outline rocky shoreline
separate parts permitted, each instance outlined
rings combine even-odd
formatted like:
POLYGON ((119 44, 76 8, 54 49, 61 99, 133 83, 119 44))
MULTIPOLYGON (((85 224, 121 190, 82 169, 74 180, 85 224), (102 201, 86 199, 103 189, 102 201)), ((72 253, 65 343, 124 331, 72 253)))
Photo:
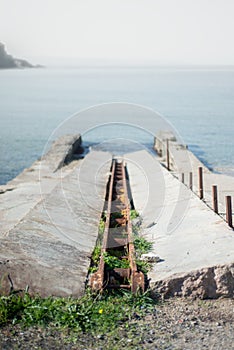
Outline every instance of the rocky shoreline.
POLYGON ((30 63, 26 60, 24 59, 14 58, 12 55, 8 54, 3 43, 0 42, 0 69, 4 69, 21 68, 19 69, 26 68, 40 68, 43 66, 39 65, 34 65, 30 63))

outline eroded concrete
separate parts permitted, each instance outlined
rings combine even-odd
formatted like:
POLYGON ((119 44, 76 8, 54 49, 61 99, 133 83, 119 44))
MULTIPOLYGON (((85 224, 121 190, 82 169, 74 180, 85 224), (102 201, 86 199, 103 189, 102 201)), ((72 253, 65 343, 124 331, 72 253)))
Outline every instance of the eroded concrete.
MULTIPOLYGON (((108 152, 92 151, 82 160, 75 161, 71 164, 62 168, 50 164, 46 165, 47 159, 42 159, 42 164, 38 161, 33 167, 44 167, 39 180, 35 181, 30 177, 30 182, 18 182, 14 190, 6 192, 0 196, 8 195, 6 203, 4 196, 1 205, 4 217, 4 227, 1 232, 1 251, 0 255, 1 287, 1 293, 8 293, 12 288, 15 290, 24 289, 28 286, 31 293, 38 293, 43 296, 53 295, 60 296, 65 296, 69 295, 78 296, 84 292, 86 278, 90 262, 90 256, 95 245, 98 233, 98 226, 104 203, 106 187, 112 158, 108 152)), ((29 170, 19 176, 24 179, 29 170)))
POLYGON ((21 221, 23 217, 38 203, 42 200, 44 196, 50 193, 60 181, 70 173, 78 165, 79 161, 75 161, 68 165, 63 167, 62 166, 67 157, 70 158, 73 151, 81 145, 81 135, 66 135, 55 141, 49 150, 41 159, 34 162, 30 167, 26 169, 10 182, 0 187, 0 220, 1 224, 0 231, 0 237, 7 235, 10 230, 21 221))
POLYGON ((128 169, 133 198, 135 206, 143 218, 142 233, 148 240, 154 243, 153 253, 160 257, 161 261, 154 265, 152 270, 149 274, 150 284, 153 289, 166 295, 193 295, 204 297, 228 296, 233 295, 234 277, 233 271, 234 255, 234 231, 228 225, 191 191, 162 166, 157 164, 153 167, 153 162, 159 162, 144 150, 126 155, 128 162, 128 169), (222 289, 220 281, 226 281, 222 289), (157 171, 152 175, 152 168, 157 171), (151 205, 149 211, 147 200, 151 205), (148 178, 145 174, 150 174, 148 178))

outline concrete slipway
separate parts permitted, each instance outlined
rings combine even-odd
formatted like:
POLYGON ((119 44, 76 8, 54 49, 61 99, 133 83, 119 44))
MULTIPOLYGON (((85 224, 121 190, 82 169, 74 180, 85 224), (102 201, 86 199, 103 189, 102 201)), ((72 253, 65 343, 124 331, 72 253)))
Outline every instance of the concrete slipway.
POLYGON ((173 295, 189 295, 203 297, 233 296, 234 288, 234 231, 228 225, 191 191, 174 176, 158 163, 155 158, 145 151, 141 151, 125 155, 128 166, 132 195, 136 209, 142 215, 143 221, 142 235, 154 243, 153 253, 160 257, 160 262, 156 263, 149 275, 151 286, 156 292, 160 292, 166 296, 173 295))
POLYGON ((50 295, 65 296, 69 295, 80 296, 84 291, 87 273, 90 263, 90 257, 96 242, 100 217, 103 209, 107 181, 111 163, 112 157, 108 152, 92 151, 82 160, 75 160, 68 165, 62 167, 63 162, 73 145, 74 138, 67 138, 56 144, 48 154, 40 161, 35 162, 32 166, 12 182, 2 188, 1 201, 1 232, 0 241, 1 245, 0 262, 1 283, 0 287, 1 293, 8 293, 12 288, 16 290, 25 289, 28 285, 30 293, 39 293, 43 296, 50 295), (66 151, 63 155, 64 142, 66 142, 66 151))
MULTIPOLYGON (((47 155, 35 163, 7 185, 0 187, 1 224, 0 237, 1 249, 0 253, 1 293, 6 293, 13 289, 23 289, 28 285, 31 292, 43 295, 78 296, 84 292, 87 273, 90 262, 90 256, 97 239, 99 219, 103 208, 106 188, 112 156, 107 152, 91 150, 83 159, 79 159, 80 136, 68 136, 57 141, 47 155)), ((165 295, 189 295, 203 297, 233 296, 234 286, 234 233, 220 217, 215 214, 186 187, 160 164, 157 158, 144 151, 137 151, 124 156, 127 163, 133 200, 136 208, 143 218, 141 234, 154 243, 154 253, 162 259, 153 266, 149 276, 152 289, 165 295)))

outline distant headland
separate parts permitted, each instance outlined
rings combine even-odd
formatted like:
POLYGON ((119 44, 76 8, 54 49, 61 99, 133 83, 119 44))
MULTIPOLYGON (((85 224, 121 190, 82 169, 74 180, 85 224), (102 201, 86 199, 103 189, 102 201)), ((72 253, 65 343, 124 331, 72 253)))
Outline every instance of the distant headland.
POLYGON ((8 54, 3 43, 0 42, 0 69, 22 68, 40 68, 43 66, 37 65, 33 65, 27 61, 23 59, 14 58, 12 55, 8 54))

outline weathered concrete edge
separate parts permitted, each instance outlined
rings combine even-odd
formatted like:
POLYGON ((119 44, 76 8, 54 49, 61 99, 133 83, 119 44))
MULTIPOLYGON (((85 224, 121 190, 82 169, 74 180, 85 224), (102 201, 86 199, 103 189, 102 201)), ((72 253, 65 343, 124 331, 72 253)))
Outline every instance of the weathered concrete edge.
POLYGON ((175 296, 195 298, 206 299, 215 299, 221 297, 234 297, 234 262, 230 264, 221 265, 217 265, 210 267, 203 268, 186 273, 182 274, 172 274, 169 278, 150 283, 150 287, 154 295, 160 294, 163 298, 175 297, 175 296))
POLYGON ((195 167, 201 166, 206 173, 213 173, 213 171, 206 165, 189 149, 187 145, 179 143, 175 135, 172 132, 162 131, 157 135, 155 136, 154 141, 154 149, 159 156, 159 160, 161 164, 167 167, 167 156, 166 141, 169 140, 169 164, 171 172, 179 173, 185 171, 193 171, 195 167), (186 163, 183 162, 186 161, 186 163))
POLYGON ((81 160, 82 157, 74 158, 74 153, 82 151, 82 139, 79 133, 76 135, 65 135, 54 141, 49 150, 39 159, 32 163, 30 167, 25 169, 14 178, 4 185, 0 185, 0 218, 1 220, 0 235, 6 235, 16 225, 42 200, 42 196, 48 195, 62 179, 72 172, 81 160))
MULTIPOLYGON (((75 297, 78 297, 84 294, 86 280, 92 251, 95 245, 98 234, 98 226, 100 219, 105 198, 106 186, 111 159, 107 152, 99 152, 97 153, 107 154, 109 161, 102 169, 102 176, 100 175, 99 185, 101 185, 101 192, 102 204, 98 213, 94 216, 92 210, 92 220, 84 232, 80 224, 76 226, 74 221, 71 228, 67 223, 63 228, 68 231, 75 230, 80 240, 84 239, 84 233, 90 234, 89 244, 75 244, 71 241, 64 240, 56 236, 56 227, 60 228, 61 221, 55 225, 55 221, 51 223, 51 216, 44 210, 46 205, 40 202, 28 213, 26 218, 10 231, 8 236, 1 239, 2 252, 0 255, 0 295, 5 295, 13 291, 23 290, 28 286, 30 294, 38 294, 44 297, 51 295, 66 297, 71 295, 75 297), (50 254, 46 257, 42 251, 49 250, 50 254), (30 240, 27 241, 27 237, 30 233, 30 240)), ((76 219, 80 217, 79 212, 80 208, 84 213, 85 203, 77 208, 76 204, 80 201, 74 188, 76 186, 77 176, 75 168, 66 179, 69 185, 63 188, 72 200, 68 209, 70 212, 71 207, 76 219)), ((46 200, 54 202, 52 209, 60 205, 59 199, 60 195, 60 182, 52 192, 46 195, 46 200)), ((68 217, 63 205, 61 205, 62 212, 68 217)), ((97 165, 91 158, 90 164, 97 165)), ((91 152, 87 157, 92 156, 91 152)), ((92 168, 89 173, 93 173, 92 168)), ((58 217, 62 220, 62 216, 58 217)), ((88 185, 90 188, 90 181, 88 185)))
POLYGON ((70 162, 74 153, 78 150, 82 143, 82 139, 80 134, 75 135, 71 135, 69 134, 60 137, 53 142, 50 148, 46 154, 42 157, 42 160, 44 160, 48 162, 54 166, 53 172, 54 171, 55 172, 64 166, 65 163, 70 162))

